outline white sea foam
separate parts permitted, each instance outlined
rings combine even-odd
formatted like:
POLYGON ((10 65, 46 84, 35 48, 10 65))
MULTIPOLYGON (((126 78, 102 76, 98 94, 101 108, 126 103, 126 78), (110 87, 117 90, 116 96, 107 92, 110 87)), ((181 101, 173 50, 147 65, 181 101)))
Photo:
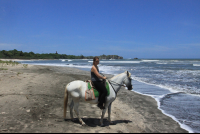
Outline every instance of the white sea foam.
POLYGON ((175 117, 175 116, 168 114, 163 110, 160 108, 160 99, 164 97, 166 95, 162 95, 160 96, 154 95, 144 94, 137 91, 132 90, 135 92, 142 95, 149 96, 155 99, 157 103, 158 107, 159 110, 164 114, 170 117, 180 125, 180 127, 184 129, 190 133, 194 133, 194 131, 192 130, 193 129, 188 126, 184 124, 181 124, 175 117))
POLYGON ((200 66, 200 64, 193 64, 193 66, 200 66))
POLYGON ((186 130, 190 133, 194 133, 194 132, 191 127, 188 126, 179 122, 177 119, 176 117, 175 119, 175 116, 168 114, 163 110, 160 108, 160 99, 156 98, 154 99, 156 100, 158 105, 158 109, 161 110, 162 113, 170 117, 180 125, 180 127, 186 130))
MULTIPOLYGON (((140 63, 140 61, 100 61, 100 63, 140 63)), ((90 62, 94 62, 92 61, 87 61, 90 62)))
POLYGON ((148 78, 142 78, 136 77, 132 75, 131 78, 132 76, 133 80, 135 80, 139 82, 144 83, 148 85, 151 85, 159 87, 164 89, 168 89, 170 92, 175 93, 180 92, 178 89, 170 87, 170 86, 165 85, 153 84, 145 82, 145 80, 148 78))
POLYGON ((169 64, 167 63, 155 63, 158 64, 169 64))
POLYGON ((142 60, 142 62, 156 62, 161 60, 142 60))
MULTIPOLYGON (((184 129, 190 133, 194 133, 194 131, 192 130, 193 129, 188 126, 184 124, 181 124, 175 117, 175 116, 168 114, 163 110, 159 107, 162 106, 160 104, 160 99, 161 99, 166 95, 152 95, 146 94, 136 91, 133 90, 133 91, 142 95, 149 96, 155 99, 157 103, 158 107, 159 110, 164 114, 170 117, 180 125, 180 127, 184 129)), ((148 85, 152 85, 154 84, 150 84, 143 82, 141 82, 146 84, 148 85)))
POLYGON ((81 65, 76 65, 72 64, 68 64, 64 66, 70 67, 81 68, 91 68, 91 66, 89 66, 83 65, 85 66, 81 65))

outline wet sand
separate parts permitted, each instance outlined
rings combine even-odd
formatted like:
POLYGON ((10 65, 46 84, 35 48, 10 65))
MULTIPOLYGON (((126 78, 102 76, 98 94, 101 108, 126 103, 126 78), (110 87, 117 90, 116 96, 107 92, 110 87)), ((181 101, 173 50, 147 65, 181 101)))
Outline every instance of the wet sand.
MULTIPOLYGON (((159 110, 157 108, 157 103, 152 97, 141 95, 132 91, 129 91, 122 87, 118 94, 117 99, 113 102, 112 107, 111 118, 115 125, 110 125, 107 120, 108 114, 106 113, 104 120, 105 127, 101 127, 99 122, 101 115, 101 110, 95 105, 80 103, 79 109, 80 115, 87 126, 81 126, 75 114, 74 115, 76 119, 73 123, 70 119, 69 106, 67 110, 67 121, 63 121, 63 112, 64 90, 66 85, 73 80, 82 80, 84 81, 90 79, 90 73, 88 72, 73 68, 29 65, 26 67, 21 64, 14 66, 4 65, 0 71, 0 133, 9 133, 13 132, 18 133, 66 133, 70 132, 75 133, 98 133, 102 132, 109 133, 125 133, 129 132, 134 133, 175 133, 187 133, 187 131, 181 128, 179 124, 169 117, 165 115, 159 110)), ((109 78, 113 77, 110 75, 105 75, 109 78)))

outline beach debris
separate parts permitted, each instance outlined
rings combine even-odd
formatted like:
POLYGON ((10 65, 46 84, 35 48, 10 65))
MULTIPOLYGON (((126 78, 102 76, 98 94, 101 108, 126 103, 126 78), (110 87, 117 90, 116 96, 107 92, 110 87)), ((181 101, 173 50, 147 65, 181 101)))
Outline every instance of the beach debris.
POLYGON ((27 110, 25 111, 30 112, 30 109, 27 109, 29 110, 27 110))
POLYGON ((10 127, 9 130, 14 130, 14 128, 12 127, 10 127))
POLYGON ((92 105, 91 108, 93 108, 98 107, 96 105, 92 105))
POLYGON ((107 129, 112 129, 108 126, 106 126, 107 129))
POLYGON ((63 122, 63 120, 61 119, 57 119, 54 121, 59 122, 63 122))
POLYGON ((124 133, 120 130, 118 130, 117 133, 124 133))
POLYGON ((1 114, 6 114, 6 112, 2 112, 1 114))

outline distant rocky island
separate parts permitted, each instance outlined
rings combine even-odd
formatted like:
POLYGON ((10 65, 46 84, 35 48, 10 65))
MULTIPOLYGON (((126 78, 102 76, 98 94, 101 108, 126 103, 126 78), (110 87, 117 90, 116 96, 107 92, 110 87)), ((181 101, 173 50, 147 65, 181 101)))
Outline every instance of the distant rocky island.
MULTIPOLYGON (((63 54, 59 54, 57 51, 54 53, 43 53, 41 54, 32 52, 31 50, 31 52, 27 52, 19 51, 15 49, 14 50, 10 50, 8 51, 4 50, 0 50, 0 58, 11 59, 93 59, 94 56, 87 56, 79 55, 79 56, 63 54)), ((123 57, 116 55, 103 55, 105 54, 98 56, 100 59, 123 59, 123 57)))
POLYGON ((123 57, 116 55, 102 55, 98 56, 100 59, 123 59, 123 57))

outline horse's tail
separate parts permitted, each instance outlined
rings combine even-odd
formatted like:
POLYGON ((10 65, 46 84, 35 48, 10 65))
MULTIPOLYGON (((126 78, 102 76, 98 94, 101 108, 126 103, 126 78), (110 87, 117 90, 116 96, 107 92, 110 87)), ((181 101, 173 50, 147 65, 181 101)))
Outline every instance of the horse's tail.
POLYGON ((64 119, 66 119, 67 106, 68 102, 68 94, 67 87, 66 85, 65 91, 64 95, 65 93, 64 100, 64 119))

